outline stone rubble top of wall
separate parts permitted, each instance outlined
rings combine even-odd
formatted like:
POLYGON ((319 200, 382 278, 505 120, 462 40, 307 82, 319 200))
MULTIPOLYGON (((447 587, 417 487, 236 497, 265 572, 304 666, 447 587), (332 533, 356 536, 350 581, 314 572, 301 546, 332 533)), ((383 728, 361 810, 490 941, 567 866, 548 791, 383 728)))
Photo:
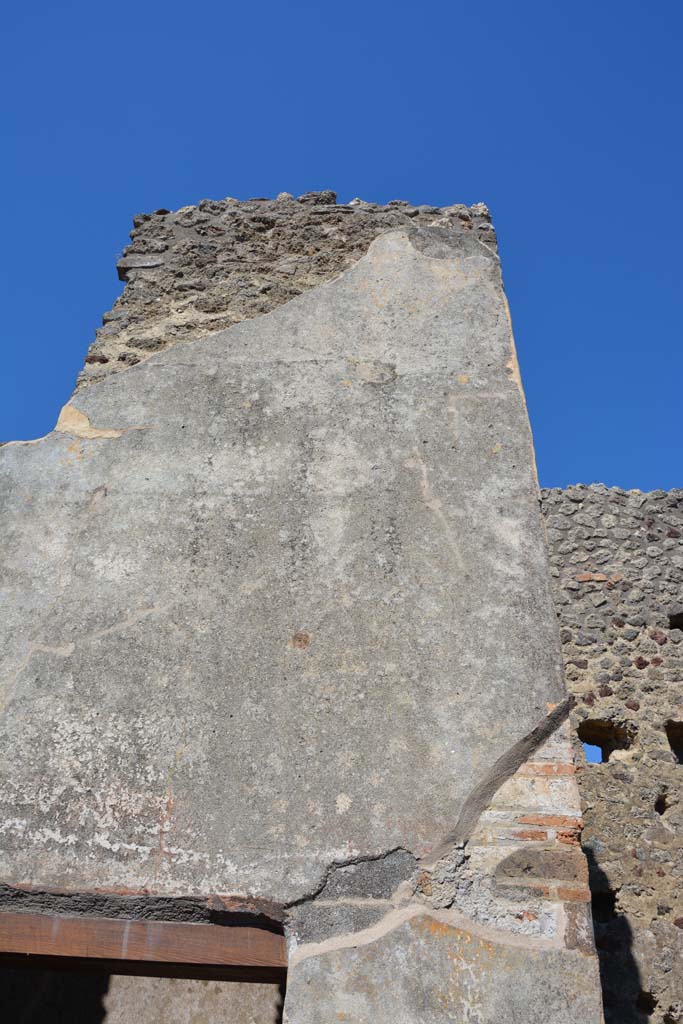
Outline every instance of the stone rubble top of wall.
POLYGON ((641 499, 641 505, 648 501, 657 501, 667 499, 668 504, 676 505, 683 497, 683 488, 673 488, 669 490, 658 489, 651 491, 644 491, 638 488, 625 489, 617 486, 612 486, 599 482, 589 484, 581 483, 559 487, 540 488, 543 498, 555 495, 564 495, 570 500, 576 503, 599 496, 608 497, 641 499))
POLYGON ((395 200, 383 205, 356 199, 347 204, 337 204, 336 193, 327 190, 294 197, 282 192, 276 199, 208 200, 173 211, 162 209, 136 216, 129 246, 124 250, 116 268, 126 287, 96 333, 77 383, 80 388, 135 364, 171 344, 201 337, 270 311, 307 290, 338 276, 364 255, 373 240, 385 232, 411 226, 441 226, 460 232, 472 233, 487 247, 496 251, 496 239, 487 207, 483 203, 438 207, 395 200))

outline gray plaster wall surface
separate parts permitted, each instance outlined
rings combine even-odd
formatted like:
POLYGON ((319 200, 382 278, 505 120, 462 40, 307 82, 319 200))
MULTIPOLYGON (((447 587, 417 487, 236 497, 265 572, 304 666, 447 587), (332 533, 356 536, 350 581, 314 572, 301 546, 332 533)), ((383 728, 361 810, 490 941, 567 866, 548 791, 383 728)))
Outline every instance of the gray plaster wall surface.
POLYGON ((461 1021, 557 1024, 570 1020, 596 1020, 595 978, 585 975, 585 957, 577 951, 538 950, 502 945, 472 934, 467 925, 460 930, 453 926, 416 916, 374 942, 371 954, 364 947, 329 953, 325 959, 312 959, 293 972, 287 999, 303 1009, 295 1018, 303 1024, 318 1024, 322 1021, 392 1022, 407 1024, 437 1021, 461 1021), (320 1006, 325 1006, 325 1016, 320 1015, 320 1006), (336 978, 330 988, 330 977, 336 978))
POLYGON ((172 897, 242 896, 282 906, 291 950, 285 1021, 386 1019, 443 1022, 476 1013, 482 1024, 499 1020, 501 1007, 543 1006, 544 1024, 565 1021, 574 992, 582 990, 582 1020, 598 1024, 601 1014, 597 969, 587 911, 586 864, 578 846, 578 800, 566 721, 568 710, 528 426, 496 251, 458 218, 380 233, 351 267, 269 312, 210 335, 166 346, 142 362, 79 390, 46 439, 1 448, 4 616, 2 742, 8 754, 0 768, 0 872, 9 889, 119 890, 172 897), (405 968, 401 985, 387 985, 398 962, 405 968))
POLYGON ((111 976, 103 1002, 106 1024, 205 1024, 278 1024, 281 1019, 282 996, 278 986, 202 981, 196 980, 111 976))
POLYGON ((683 1018, 683 743, 671 723, 683 723, 683 630, 674 626, 683 612, 683 490, 643 492, 594 485, 542 491, 551 552, 551 569, 561 628, 567 683, 577 702, 571 716, 580 767, 578 777, 585 818, 583 841, 590 860, 596 939, 602 970, 606 1018, 616 1024, 678 1024, 683 1018), (585 764, 579 739, 602 745, 609 759, 599 764, 585 764))

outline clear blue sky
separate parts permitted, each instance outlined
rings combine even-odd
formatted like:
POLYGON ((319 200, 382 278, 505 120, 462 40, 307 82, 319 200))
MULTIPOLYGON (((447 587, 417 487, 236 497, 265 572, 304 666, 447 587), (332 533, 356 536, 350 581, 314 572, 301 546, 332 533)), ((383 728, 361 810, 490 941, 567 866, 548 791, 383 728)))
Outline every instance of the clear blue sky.
POLYGON ((2 388, 0 440, 37 437, 49 431, 71 390, 94 330, 120 290, 114 267, 135 213, 231 195, 240 198, 334 187, 341 201, 406 199, 429 204, 486 201, 497 229, 543 485, 598 481, 643 489, 683 486, 681 267, 680 241, 683 227, 682 91, 683 9, 680 0, 539 2, 435 0, 332 4, 188 2, 10 2, 3 19, 3 108, 2 388))

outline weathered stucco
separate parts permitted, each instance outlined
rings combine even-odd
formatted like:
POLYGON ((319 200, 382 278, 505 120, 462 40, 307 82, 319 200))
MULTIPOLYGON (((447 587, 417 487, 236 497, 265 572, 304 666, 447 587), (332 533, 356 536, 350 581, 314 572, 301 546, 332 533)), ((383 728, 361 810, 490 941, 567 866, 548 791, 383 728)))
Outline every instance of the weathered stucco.
POLYGON ((281 906, 291 953, 285 1020, 291 1024, 343 1019, 446 1022, 468 1015, 482 1023, 527 1019, 536 1005, 546 1024, 565 1021, 579 997, 582 1022, 600 1024, 601 1009, 587 888, 560 652, 528 426, 496 250, 457 217, 380 234, 353 266, 264 315, 157 352, 145 361, 78 391, 47 439, 1 448, 5 591, 2 741, 8 754, 0 767, 0 874, 13 890, 120 890, 173 897, 248 896, 281 906))

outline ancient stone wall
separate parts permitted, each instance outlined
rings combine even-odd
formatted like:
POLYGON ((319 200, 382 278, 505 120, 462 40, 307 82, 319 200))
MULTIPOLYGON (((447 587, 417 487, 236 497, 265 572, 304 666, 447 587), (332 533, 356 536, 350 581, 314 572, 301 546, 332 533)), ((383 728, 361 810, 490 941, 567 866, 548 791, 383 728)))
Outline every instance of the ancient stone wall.
MULTIPOLYGON (((561 624, 567 682, 576 699, 570 728, 577 753, 595 923, 607 1017, 613 1024, 679 1024, 683 1019, 682 799, 683 731, 683 491, 645 493, 579 486, 543 491, 556 603, 561 624), (591 766, 584 761, 581 739, 603 747, 605 763, 591 766)), ((382 206, 357 200, 341 206, 330 191, 271 199, 204 201, 195 207, 139 215, 117 269, 126 289, 103 321, 78 382, 79 389, 145 360, 171 345, 195 340, 265 314, 350 269, 379 235, 395 230, 440 229, 443 237, 478 240, 482 252, 496 253, 495 235, 485 206, 435 208, 398 201, 382 206)), ((487 926, 494 920, 518 934, 542 937, 552 925, 553 906, 562 900, 570 945, 590 951, 583 861, 575 856, 581 827, 571 779, 573 769, 567 745, 570 734, 563 725, 555 740, 522 765, 487 803, 464 847, 429 872, 416 875, 416 895, 435 911, 446 905, 487 926)), ((332 906, 327 892, 321 892, 312 904, 291 909, 291 930, 306 942, 312 927, 338 935, 354 915, 368 924, 396 911, 383 895, 359 909, 354 893, 332 906)), ((73 404, 60 420, 60 431, 74 438, 63 458, 90 458, 78 441, 119 438, 121 431, 93 427, 73 404)), ((108 1016, 117 1020, 138 985, 176 995, 179 985, 118 979, 110 989, 108 1016)), ((104 484, 92 493, 92 511, 100 510, 109 492, 104 484)), ((240 1004, 248 1021, 255 990, 248 990, 240 1004)), ((384 366, 373 386, 390 383, 394 370, 384 366)), ((263 1019, 272 1018, 273 993, 260 1005, 263 1019)), ((346 387, 363 371, 352 366, 346 387)), ((38 643, 31 657, 45 657, 38 643)), ((458 385, 470 382, 463 372, 458 385)))
POLYGON ((441 208, 395 201, 383 206, 358 199, 348 204, 337 204, 334 191, 307 193, 296 199, 284 192, 276 199, 206 201, 176 211, 160 210, 135 217, 131 240, 116 267, 126 287, 111 311, 105 314, 79 379, 79 387, 144 360, 151 354, 179 341, 201 337, 270 311, 312 287, 331 280, 355 263, 367 250, 372 240, 388 230, 433 226, 469 233, 495 252, 497 245, 488 210, 482 203, 469 207, 459 204, 441 208))
POLYGON ((276 908, 288 941, 289 967, 284 1019, 290 1024, 337 1020, 443 1024, 455 1020, 565 1023, 570 1012, 585 1024, 601 1024, 602 1013, 564 683, 530 435, 496 248, 485 208, 337 207, 328 194, 212 205, 144 219, 122 266, 128 287, 89 355, 79 389, 46 439, 1 448, 6 613, 3 622, 4 687, 0 737, 8 753, 0 765, 0 873, 11 906, 103 917, 143 903, 146 917, 187 898, 276 908))
POLYGON ((551 569, 561 629, 567 683, 577 702, 571 719, 580 767, 578 776, 585 821, 583 844, 589 856, 596 940, 600 959, 607 1021, 616 1024, 679 1024, 683 1015, 683 490, 644 493, 601 486, 580 486, 542 491, 551 552, 551 569), (588 764, 583 755, 581 740, 602 748, 603 763, 588 764))

